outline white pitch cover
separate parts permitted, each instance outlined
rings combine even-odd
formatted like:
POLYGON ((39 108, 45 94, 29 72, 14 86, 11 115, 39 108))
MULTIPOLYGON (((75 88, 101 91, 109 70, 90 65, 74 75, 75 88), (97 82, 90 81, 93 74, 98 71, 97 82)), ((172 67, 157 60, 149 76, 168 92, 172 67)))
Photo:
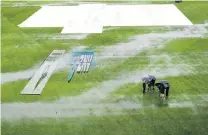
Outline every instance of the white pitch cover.
POLYGON ((77 7, 77 11, 75 15, 67 21, 61 33, 63 34, 64 33, 101 33, 103 32, 103 28, 101 12, 105 10, 102 9, 105 9, 105 4, 82 4, 77 7))
POLYGON ((52 52, 44 62, 41 66, 35 73, 31 79, 25 87, 21 92, 21 94, 36 94, 40 95, 43 90, 49 79, 53 73, 61 57, 64 54, 65 50, 53 50, 52 52))
POLYGON ((78 6, 44 6, 39 10, 19 25, 19 27, 63 27, 62 34, 67 33, 102 33, 103 27, 108 26, 180 26, 193 25, 191 21, 173 4, 155 4, 133 5, 125 5, 103 4, 81 4, 78 6))

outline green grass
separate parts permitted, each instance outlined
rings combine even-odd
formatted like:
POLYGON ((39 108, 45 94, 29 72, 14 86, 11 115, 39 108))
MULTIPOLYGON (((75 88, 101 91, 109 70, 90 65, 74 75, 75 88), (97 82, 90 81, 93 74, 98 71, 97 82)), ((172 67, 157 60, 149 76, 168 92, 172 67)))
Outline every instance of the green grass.
POLYGON ((42 96, 37 95, 33 96, 24 95, 20 95, 21 90, 25 87, 29 80, 25 80, 8 83, 2 85, 2 94, 1 98, 3 103, 8 102, 24 102, 41 101, 39 100, 46 101, 55 100, 60 98, 61 97, 78 95, 104 81, 112 79, 115 79, 116 76, 120 75, 121 72, 124 73, 131 70, 141 69, 145 68, 148 64, 148 58, 144 56, 143 55, 142 59, 138 59, 138 57, 135 57, 129 58, 125 61, 117 65, 112 66, 105 68, 98 68, 93 70, 87 74, 75 74, 72 81, 69 83, 67 83, 67 79, 68 71, 64 71, 56 73, 52 76, 44 89, 44 90, 41 95, 42 96), (125 65, 127 66, 122 66, 125 65))
MULTIPOLYGON (((19 94, 26 84, 28 80, 14 82, 2 85, 2 102, 12 102, 17 101, 28 102, 44 100, 54 100, 64 96, 71 96, 78 95, 83 92, 95 86, 103 81, 113 79, 121 73, 125 73, 129 71, 144 69, 148 66, 151 61, 148 57, 151 54, 147 51, 143 51, 145 52, 139 53, 136 57, 132 57, 119 64, 105 68, 98 68, 92 71, 85 75, 80 75, 76 74, 73 80, 70 84, 66 83, 67 79, 67 72, 55 73, 50 80, 46 86, 41 96, 36 96, 30 97, 19 94), (16 91, 13 91, 15 87, 16 91)), ((172 41, 166 45, 163 49, 158 52, 155 49, 155 53, 164 52, 161 54, 169 54, 171 58, 172 56, 177 56, 176 58, 172 58, 175 65, 176 64, 182 64, 180 63, 188 64, 195 68, 196 70, 195 74, 202 72, 207 69, 208 66, 206 54, 208 45, 207 47, 206 43, 207 39, 195 38, 197 39, 181 39, 172 41), (204 64, 200 64, 201 61, 204 64)), ((173 91, 173 95, 178 94, 185 93, 190 94, 192 91, 192 94, 203 93, 207 93, 206 89, 208 85, 206 84, 207 80, 206 81, 207 75, 202 75, 198 74, 200 75, 196 75, 163 78, 170 81, 173 91), (180 88, 178 84, 182 81, 184 85, 180 86, 180 88)), ((129 96, 129 94, 138 94, 141 84, 129 84, 116 91, 122 92, 124 90, 123 95, 129 96)), ((166 61, 160 60, 151 68, 154 68, 164 63, 166 61)))
MULTIPOLYGON (((48 55, 52 50, 57 49, 70 49, 70 48, 72 44, 69 41, 68 45, 63 44, 64 40, 60 41, 44 39, 39 39, 33 35, 37 34, 37 37, 40 33, 35 34, 37 33, 34 32, 34 33, 30 35, 23 32, 23 30, 17 27, 16 24, 11 23, 8 18, 4 17, 4 12, 3 10, 2 23, 2 64, 1 71, 4 72, 8 72, 26 69, 29 68, 38 62, 43 61, 48 55)), ((43 28, 42 31, 44 31, 43 28)))
POLYGON ((89 46, 93 46, 102 45, 102 46, 106 45, 110 45, 115 44, 121 42, 127 42, 129 38, 130 37, 135 35, 142 34, 151 33, 152 31, 159 32, 163 32, 168 31, 167 29, 163 28, 164 29, 157 27, 147 27, 149 28, 141 27, 115 27, 115 29, 105 31, 101 34, 91 34, 85 39, 80 41, 81 44, 84 44, 89 46))
POLYGON ((23 102, 42 101, 40 100, 48 101, 55 100, 65 96, 71 95, 71 96, 80 94, 82 92, 85 90, 90 88, 96 85, 96 83, 91 83, 86 81, 82 81, 80 82, 76 80, 81 78, 79 76, 73 77, 75 78, 73 82, 67 83, 67 72, 59 72, 61 73, 57 73, 52 76, 49 82, 44 89, 44 90, 41 95, 27 96, 29 95, 20 95, 20 93, 24 87, 25 87, 29 80, 18 81, 2 85, 2 102, 23 102), (15 91, 13 90, 16 89, 15 91))
POLYGON ((192 115, 192 108, 172 108, 158 107, 160 108, 152 109, 133 110, 125 111, 127 115, 111 116, 106 116, 98 117, 94 116, 90 117, 72 118, 56 119, 41 119, 29 120, 25 119, 18 121, 14 122, 2 122, 2 135, 29 135, 27 134, 34 135, 40 134, 49 135, 65 134, 70 135, 78 135, 82 134, 87 135, 136 135, 160 135, 164 134, 171 135, 207 135, 208 129, 208 125, 207 113, 208 107, 198 107, 199 115, 192 115))
MULTIPOLYGON (((73 118, 53 119, 26 119, 9 122, 3 120, 1 125, 2 131, 2 135, 37 135, 41 134, 48 135, 67 134, 78 135, 82 134, 87 135, 137 135, 135 134, 144 135, 208 135, 208 121, 207 113, 208 109, 206 105, 202 106, 195 106, 197 110, 198 114, 193 114, 192 108, 183 107, 181 108, 170 108, 158 103, 156 99, 157 94, 141 97, 141 83, 132 83, 123 86, 119 89, 115 91, 114 96, 124 95, 124 99, 132 99, 135 95, 139 97, 136 102, 142 103, 144 105, 156 105, 155 109, 147 108, 128 110, 122 110, 128 115, 108 116, 97 116, 73 118)), ((19 94, 29 80, 18 81, 2 85, 2 103, 11 102, 16 102, 49 101, 57 99, 61 97, 78 95, 87 90, 106 80, 114 79, 118 74, 136 70, 143 69, 150 64, 149 55, 168 54, 173 59, 175 64, 186 63, 198 70, 195 74, 184 76, 160 78, 166 79, 171 83, 170 96, 170 101, 175 98, 178 104, 182 103, 181 94, 195 95, 202 94, 207 94, 207 86, 208 78, 207 73, 201 73, 207 70, 207 66, 208 62, 206 53, 208 52, 207 39, 195 38, 197 39, 184 39, 174 40, 169 43, 163 48, 159 50, 145 51, 135 57, 130 58, 119 64, 102 69, 98 68, 83 76, 76 74, 71 83, 67 83, 67 77, 68 71, 62 71, 54 74, 46 86, 41 96, 23 96, 19 94), (198 62, 198 66, 194 65, 198 62)), ((24 20, 40 7, 16 8, 4 8, 2 10, 2 72, 8 72, 22 70, 32 67, 36 63, 42 61, 54 49, 65 49, 69 51, 73 45, 86 45, 93 49, 99 50, 99 46, 105 46, 114 44, 118 42, 126 42, 129 36, 151 32, 152 29, 126 27, 115 30, 106 31, 102 34, 98 35, 89 35, 86 39, 78 41, 76 40, 53 40, 49 38, 44 39, 44 35, 60 34, 61 28, 49 29, 45 29, 19 28, 16 26, 24 20)), ((208 20, 206 7, 208 6, 208 2, 184 2, 177 5, 193 23, 202 23, 206 20, 208 20)), ((164 60, 158 60, 155 65, 164 64, 164 60)), ((195 103, 195 98, 193 96, 193 103, 195 103)))
POLYGON ((162 53, 169 54, 172 58, 172 62, 175 64, 187 64, 191 66, 195 69, 196 72, 194 73, 199 73, 204 71, 208 71, 206 70, 208 67, 208 45, 207 47, 208 38, 188 38, 186 39, 181 39, 173 40, 167 44, 164 48, 156 50, 149 52, 149 55, 157 55, 162 53))
MULTIPOLYGON (((93 49, 102 45, 110 45, 119 42, 124 41, 125 43, 130 36, 141 33, 146 33, 151 32, 154 28, 147 29, 140 27, 139 28, 127 27, 120 28, 106 31, 102 34, 93 34, 89 35, 85 40, 77 41, 67 42, 71 40, 54 40, 41 38, 37 37, 39 36, 52 33, 59 34, 61 28, 49 29, 20 28, 16 26, 39 8, 40 7, 35 7, 15 8, 7 7, 2 9, 3 12, 2 21, 2 72, 14 71, 28 68, 36 63, 41 61, 54 49, 66 49, 70 50, 73 43, 87 45, 93 49), (67 43, 68 45, 64 44, 67 43)), ((147 56, 152 53, 151 51, 149 52, 145 52, 136 56, 137 57, 130 58, 118 65, 110 67, 106 69, 98 69, 87 75, 83 76, 77 76, 73 82, 69 85, 65 83, 64 79, 60 80, 59 78, 66 78, 66 72, 56 73, 51 79, 49 83, 46 87, 44 92, 42 96, 35 96, 32 98, 25 98, 25 96, 20 96, 19 93, 25 85, 28 80, 19 81, 2 85, 3 94, 2 99, 3 102, 14 101, 33 101, 46 99, 48 100, 53 99, 53 100, 62 96, 75 95, 82 93, 86 89, 95 86, 96 84, 92 85, 87 82, 95 82, 99 83, 105 80, 113 79, 116 76, 121 72, 123 73, 131 70, 142 69, 146 67, 149 63, 149 59, 147 56), (13 92, 14 87, 18 90, 13 92), (9 97, 11 92, 13 96, 9 97), (62 94, 58 94, 60 90, 62 94), (58 91, 52 93, 50 91, 58 91), (95 73, 97 77, 95 79, 95 73), (81 83, 83 85, 77 85, 81 83), (58 85, 53 85, 56 83, 58 85)), ((174 40, 171 42, 164 48, 158 51, 153 51, 153 53, 178 53, 183 54, 182 60, 184 60, 191 62, 197 58, 192 55, 187 55, 191 52, 196 53, 206 52, 208 46, 206 44, 208 41, 207 39, 194 38, 196 39, 184 39, 174 40)), ((199 65, 197 68, 200 69, 205 69, 206 66, 199 65)), ((165 61, 159 61, 155 64, 163 64, 165 61)), ((201 58, 200 61, 203 59, 206 65, 206 59, 201 58)), ((202 7, 207 4, 201 4, 202 7)), ((184 11, 188 10, 187 7, 184 11)), ((197 5, 201 5, 198 2, 197 5)), ((176 65, 178 62, 176 59, 176 65)))
MULTIPOLYGON (((170 96, 179 96, 183 94, 191 95, 195 95, 199 94, 208 93, 207 86, 208 88, 208 83, 207 85, 208 80, 207 75, 203 75, 197 74, 199 75, 188 75, 173 77, 167 77, 158 79, 157 81, 164 80, 168 80, 171 85, 170 94, 170 96)), ((142 83, 131 83, 124 85, 117 90, 113 93, 111 94, 128 96, 139 95, 137 94, 142 95, 142 83)))
POLYGON ((179 4, 175 4, 179 9, 180 10, 183 12, 186 17, 190 19, 192 23, 196 24, 200 24, 204 23, 204 21, 208 20, 208 12, 207 8, 208 6, 208 2, 204 1, 199 2, 195 1, 192 1, 188 2, 183 2, 179 4))
MULTIPOLYGON (((1 66, 2 72, 10 72, 27 69, 33 66, 38 62, 43 61, 45 57, 47 57, 51 50, 58 49, 63 49, 70 50, 72 45, 85 45, 94 48, 98 46, 107 45, 111 45, 120 42, 126 42, 130 36, 138 34, 149 33, 154 29, 150 28, 138 27, 137 28, 131 27, 126 27, 113 30, 106 31, 102 34, 93 34, 89 35, 86 39, 80 41, 68 40, 55 40, 48 38, 39 38, 43 35, 46 35, 50 33, 59 34, 62 28, 46 28, 42 29, 26 28, 20 28, 16 26, 18 25, 41 7, 32 7, 3 7, 2 10, 2 68, 1 66)), ((208 19, 206 7, 208 7, 208 2, 185 2, 176 5, 193 23, 203 23, 203 21, 208 19), (191 12, 194 7, 194 12, 191 12)), ((161 31, 160 28, 155 28, 156 30, 154 31, 161 31)))
MULTIPOLYGON (((168 54, 172 60, 172 64, 187 64, 193 68, 193 73, 194 74, 175 77, 171 77, 161 78, 158 80, 167 80, 170 82, 171 86, 171 90, 170 92, 172 96, 177 96, 182 94, 195 95, 204 93, 207 94, 208 92, 207 88, 208 86, 207 81, 208 83, 208 77, 207 73, 208 65, 208 48, 207 44, 208 40, 207 38, 189 38, 187 39, 180 39, 174 40, 170 42, 163 48, 158 50, 154 50, 150 52, 147 53, 147 55, 156 55, 158 56, 162 54, 168 54)), ((136 95, 142 95, 142 84, 140 83, 131 83, 122 86, 112 94, 113 96, 120 95, 124 96, 124 98, 128 98, 133 96, 136 95)), ((164 68, 165 64, 164 63, 164 61, 158 61, 153 68, 158 66, 156 65, 159 64, 164 64, 162 67, 164 68)))
MULTIPOLYGON (((98 68, 85 75, 75 75, 73 80, 70 84, 66 83, 67 81, 67 71, 55 73, 47 84, 41 96, 34 96, 30 97, 23 95, 18 94, 22 90, 29 80, 18 81, 2 85, 2 102, 10 102, 19 101, 24 102, 41 101, 39 100, 45 101, 49 101, 58 99, 64 96, 73 96, 78 95, 87 90, 91 88, 96 86, 103 81, 113 79, 121 73, 126 73, 130 71, 146 69, 148 65, 149 65, 151 61, 148 56, 156 54, 168 54, 172 59, 174 64, 182 64, 182 63, 190 65, 196 70, 195 74, 205 71, 208 67, 207 52, 208 52, 207 39, 196 38, 192 39, 180 39, 174 40, 168 43, 164 48, 155 50, 149 52, 146 50, 134 57, 129 58, 123 62, 106 68, 98 68), (16 91, 13 91, 15 87, 16 91), (202 62, 204 64, 199 64, 202 62)), ((128 84, 130 88, 125 88, 128 92, 125 94, 133 92, 133 94, 136 94, 141 86, 136 85, 132 84, 128 84)), ((208 76, 206 75, 197 75, 192 77, 194 78, 189 81, 194 84, 194 89, 199 86, 193 81, 199 78, 202 80, 208 76)), ((161 59, 149 68, 153 68, 163 65, 162 67, 164 68, 165 61, 161 59)), ((167 81, 171 79, 174 86, 178 86, 177 84, 181 81, 183 82, 187 80, 183 79, 179 81, 173 81, 176 79, 167 78, 167 81)), ((205 88, 207 87, 206 83, 200 82, 205 85, 198 87, 201 88, 205 88)), ((177 91, 183 92, 187 90, 182 88, 177 91)), ((204 89, 202 92, 206 92, 204 89)))
POLYGON ((61 39, 55 40, 51 38, 54 36, 60 34, 61 28, 19 28, 17 25, 19 24, 27 18, 33 13, 39 9, 39 7, 27 7, 21 8, 4 7, 2 10, 2 66, 1 68, 2 72, 12 72, 26 69, 30 68, 39 62, 44 60, 49 54, 52 50, 57 49, 63 49, 70 50, 72 46, 84 45, 94 49, 102 46, 115 44, 115 43, 127 41, 129 37, 137 34, 148 33, 155 30, 160 30, 160 28, 151 28, 147 29, 139 27, 135 28, 131 27, 127 27, 110 30, 106 31, 102 34, 93 34, 89 35, 86 39, 80 40, 65 39, 61 39))
POLYGON ((160 51, 158 52, 173 53, 179 53, 183 54, 196 53, 206 52, 208 51, 208 47, 207 42, 208 44, 208 38, 188 38, 184 39, 181 39, 173 40, 170 42, 160 51))

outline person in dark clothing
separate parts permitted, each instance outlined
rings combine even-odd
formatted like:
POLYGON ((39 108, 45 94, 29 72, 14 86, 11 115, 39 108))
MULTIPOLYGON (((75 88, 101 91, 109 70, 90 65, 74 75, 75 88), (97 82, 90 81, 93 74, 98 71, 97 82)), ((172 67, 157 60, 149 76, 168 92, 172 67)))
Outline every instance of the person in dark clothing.
POLYGON ((143 82, 143 95, 145 93, 146 89, 146 83, 143 82))
POLYGON ((146 85, 148 85, 148 91, 150 91, 150 81, 149 77, 144 77, 143 79, 142 77, 143 87, 143 94, 145 94, 146 90, 146 85))
POLYGON ((168 99, 169 93, 170 84, 165 80, 161 81, 160 82, 155 84, 158 88, 160 92, 160 97, 163 98, 164 98, 168 99), (166 94, 164 97, 165 92, 166 94))
POLYGON ((181 0, 175 0, 175 3, 179 3, 183 1, 181 0))
POLYGON ((156 79, 156 77, 151 75, 148 75, 150 80, 150 88, 151 88, 154 90, 155 83, 156 79), (153 87, 154 88, 152 88, 152 87, 153 87))

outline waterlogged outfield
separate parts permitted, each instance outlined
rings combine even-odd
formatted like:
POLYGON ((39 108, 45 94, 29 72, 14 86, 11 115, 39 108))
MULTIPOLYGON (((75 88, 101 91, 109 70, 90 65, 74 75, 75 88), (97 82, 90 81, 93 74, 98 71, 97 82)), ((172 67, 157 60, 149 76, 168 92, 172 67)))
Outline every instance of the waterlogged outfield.
MULTIPOLYGON (((72 96, 80 94, 84 91, 89 89, 104 81, 114 79, 121 74, 119 73, 125 73, 129 71, 146 69, 151 62, 150 56, 158 57, 162 56, 161 58, 155 58, 158 60, 154 63, 153 68, 158 67, 164 68, 165 66, 166 58, 164 58, 163 55, 169 55, 172 61, 173 66, 179 64, 187 64, 194 68, 195 74, 187 76, 178 77, 164 78, 165 79, 170 80, 170 82, 173 86, 173 92, 177 94, 187 93, 188 94, 207 93, 207 77, 206 73, 208 66, 208 48, 207 44, 208 40, 207 38, 196 38, 192 39, 181 39, 175 40, 169 43, 163 48, 151 51, 146 51, 139 53, 136 57, 132 57, 117 65, 112 66, 104 68, 98 68, 89 73, 85 75, 75 75, 72 82, 70 82, 70 86, 67 82, 66 74, 68 74, 68 70, 56 73, 52 76, 50 80, 47 84, 41 96, 29 96, 19 95, 20 92, 28 82, 28 80, 19 81, 6 84, 2 85, 2 102, 27 101, 52 100, 54 100, 63 96, 72 96), (181 82, 185 85, 177 85, 181 82), (195 75, 199 73, 201 75, 195 75), (65 78, 65 81, 62 79, 65 78)), ((128 92, 128 85, 129 85, 134 94, 139 94, 137 90, 140 84, 129 84, 123 88, 128 92)), ((120 88, 118 91, 121 92, 120 88)))
POLYGON ((106 116, 70 118, 66 118, 57 120, 51 119, 25 119, 18 121, 7 122, 3 121, 1 126, 2 128, 2 135, 37 135, 60 135, 64 134, 71 135, 82 135, 80 134, 89 135, 136 135, 166 135, 164 134, 173 135, 207 135, 208 124, 207 123, 208 120, 207 115, 208 107, 198 107, 198 114, 193 115, 193 110, 189 108, 172 108, 160 107, 153 109, 131 110, 124 111, 126 115, 112 116, 106 116))
MULTIPOLYGON (((23 7, 9 7, 13 4, 5 4, 8 2, 2 2, 2 6, 6 5, 6 7, 2 7, 2 53, 2 63, 1 72, 12 72, 27 69, 44 60, 52 50, 57 49, 65 49, 70 51, 73 46, 85 45, 91 48, 98 48, 105 45, 105 46, 114 44, 119 42, 126 41, 130 36, 138 34, 142 34, 152 32, 161 31, 161 28, 127 27, 106 31, 102 34, 93 34, 89 35, 86 39, 80 40, 64 39, 54 40, 53 38, 57 37, 60 33, 62 28, 34 28, 36 29, 28 28, 20 28, 16 26, 21 23, 35 12, 40 8, 39 6, 23 7)), ((180 4, 176 4, 181 11, 194 23, 204 23, 204 20, 207 20, 207 12, 206 7, 208 6, 208 2, 184 2, 180 4)), ((166 31, 169 29, 162 29, 162 31, 166 31)))
MULTIPOLYGON (((42 134, 46 135, 59 134, 67 134, 78 135, 82 134, 89 135, 112 135, 118 134, 119 135, 133 135, 137 134, 144 135, 163 135, 161 134, 177 135, 181 134, 188 135, 207 135, 208 123, 207 114, 208 108, 205 106, 196 105, 194 109, 198 111, 193 112, 193 108, 186 107, 178 108, 157 107, 153 109, 149 108, 144 109, 124 110, 126 115, 112 116, 68 118, 60 119, 25 119, 18 121, 7 122, 3 121, 1 126, 3 135, 37 135, 42 134)), ((20 96, 19 93, 28 81, 28 80, 14 82, 2 85, 2 102, 28 101, 53 100, 62 96, 75 95, 79 94, 84 91, 84 87, 90 88, 102 81, 115 78, 122 70, 127 72, 138 69, 143 69, 149 65, 149 55, 161 55, 169 53, 169 54, 173 59, 175 64, 181 63, 182 58, 185 63, 192 65, 196 69, 196 74, 185 76, 163 78, 170 80, 172 85, 174 85, 171 94, 178 104, 183 103, 183 99, 179 100, 181 98, 181 94, 195 95, 202 94, 207 94, 207 74, 199 72, 201 71, 206 71, 207 67, 206 54, 208 50, 207 39, 183 39, 170 42, 166 47, 156 51, 145 51, 137 56, 144 58, 138 61, 138 57, 130 58, 125 61, 125 65, 130 65, 125 68, 122 64, 110 67, 106 69, 96 69, 96 71, 83 77, 76 76, 70 85, 63 81, 68 71, 64 71, 56 73, 52 76, 48 84, 44 90, 42 96, 30 96, 29 98, 25 96, 20 96), (91 76, 93 79, 87 81, 91 76)), ((2 49, 7 49, 12 52, 16 52, 16 55, 11 55, 7 52, 2 50, 4 61, 2 61, 2 66, 3 72, 16 71, 22 69, 27 69, 44 58, 54 49, 61 48, 70 50, 74 44, 70 43, 75 43, 79 44, 88 41, 85 45, 93 45, 89 48, 93 48, 97 49, 107 38, 107 42, 113 44, 119 41, 122 35, 117 32, 117 30, 114 30, 112 35, 119 39, 118 41, 110 38, 111 33, 99 35, 91 35, 98 39, 103 39, 103 42, 95 43, 93 38, 79 41, 69 40, 55 40, 39 38, 45 35, 51 35, 51 33, 59 34, 62 29, 43 29, 39 30, 25 29, 19 29, 16 25, 19 17, 23 19, 18 21, 20 22, 28 17, 22 15, 14 15, 11 8, 7 9, 3 8, 3 16, 8 23, 8 26, 3 20, 4 32, 2 29, 3 43, 2 49), (16 51, 14 48, 19 42, 23 44, 22 48, 16 51), (21 56, 21 49, 23 53, 28 51, 27 55, 21 56), (28 60, 20 61, 18 60, 28 57, 28 60), (4 28, 9 28, 6 33, 4 28), (11 10, 10 17, 8 17, 8 14, 11 10), (12 22, 16 20, 17 20, 16 24, 12 22), (28 46, 29 42, 33 46, 28 46), (37 51, 40 55, 42 56, 36 55, 37 51), (47 47, 43 52, 44 46, 47 47), (35 39, 33 40, 28 40, 26 39, 35 39), (9 66, 9 59, 11 63, 9 66)), ((184 2, 178 5, 187 16, 195 23, 202 23, 208 19, 206 7, 208 2, 194 2, 193 4, 189 2, 184 2)), ((141 95, 141 85, 139 84, 134 84, 122 86, 119 91, 112 93, 112 96, 119 96, 121 95, 128 99, 136 95, 141 95)), ((155 99, 151 100, 151 96, 147 96, 147 98, 143 98, 143 100, 137 99, 144 103, 148 102, 149 105, 154 104, 155 99)), ((32 11, 32 7, 29 8, 21 13, 29 15, 30 8, 32 11)), ((158 66, 166 62, 160 59, 156 65, 158 66)), ((143 33, 144 28, 139 28, 138 33, 143 33)), ((133 34, 125 35, 124 39, 131 35, 138 34, 133 32, 133 34)), ((134 29, 130 28, 129 33, 134 29)), ((21 7, 16 10, 22 9, 21 7)))
MULTIPOLYGON (((129 58, 123 62, 117 65, 112 66, 105 68, 98 68, 89 73, 85 75, 75 75, 72 82, 70 82, 70 86, 67 82, 66 74, 68 74, 68 70, 56 73, 55 73, 47 84, 41 96, 31 96, 19 95, 20 92, 28 82, 28 80, 19 81, 6 84, 2 84, 2 102, 26 101, 31 102, 31 101, 50 100, 54 100, 64 96, 71 96, 78 95, 84 91, 89 89, 104 81, 114 79, 122 73, 127 73, 125 72, 132 71, 141 69, 147 69, 148 65, 150 64, 151 60, 149 56, 156 55, 155 57, 160 56, 166 55, 168 54, 172 60, 173 66, 179 64, 187 64, 191 66, 194 74, 185 76, 162 78, 169 80, 172 85, 172 91, 171 95, 190 94, 198 94, 207 93, 207 86, 208 79, 207 75, 208 63, 208 48, 207 44, 208 40, 207 38, 201 39, 200 37, 195 39, 183 39, 175 40, 171 42, 163 48, 156 51, 145 51, 139 54, 135 57, 129 58), (65 81, 62 79, 65 78, 65 81)), ((123 86, 117 90, 120 95, 127 96, 136 94, 136 95, 141 94, 140 87, 141 89, 141 84, 136 84, 132 83, 123 86)), ((168 65, 165 64, 166 60, 162 57, 157 59, 152 68, 159 67, 163 68, 168 65)))
MULTIPOLYGON (((208 79, 208 38, 189 38, 187 39, 180 39, 174 40, 170 42, 163 48, 158 50, 154 50, 147 52, 147 55, 152 55, 159 56, 163 54, 167 54, 172 57, 171 58, 173 66, 176 64, 180 64, 189 65, 192 67, 193 74, 189 75, 185 75, 176 77, 170 77, 160 78, 160 80, 168 80, 171 84, 171 95, 176 96, 184 94, 191 94, 195 95, 200 94, 204 94, 208 93, 208 89, 207 91, 208 83, 207 85, 208 79)), ((112 95, 116 96, 122 96, 122 100, 133 96, 138 95, 138 88, 142 86, 142 84, 140 83, 131 83, 122 86, 117 90, 112 93, 112 95)), ((162 67, 165 67, 165 59, 158 59, 157 65, 158 64, 162 64, 161 68, 162 67)), ((141 91, 139 95, 142 95, 141 91)))
MULTIPOLYGON (((51 39, 54 36, 60 35, 61 28, 53 29, 43 29, 19 28, 16 26, 24 20, 40 7, 31 7, 17 8, 7 7, 2 9, 3 13, 2 18, 3 27, 2 28, 2 72, 14 71, 31 67, 31 66, 47 57, 50 52, 54 49, 63 49, 70 50, 73 46, 85 45, 98 51, 100 46, 105 46, 114 44, 118 42, 127 41, 128 37, 137 34, 147 33, 153 31, 160 31, 162 28, 152 28, 136 27, 138 28, 129 27, 119 28, 106 31, 102 34, 90 34, 87 38, 82 40, 62 39, 55 40, 51 39)), ((155 51, 145 51, 132 58, 130 58, 118 65, 114 65, 103 69, 98 68, 94 71, 84 76, 76 76, 70 85, 63 79, 67 80, 68 69, 54 74, 51 78, 44 90, 41 96, 27 96, 19 95, 20 92, 28 82, 28 80, 18 81, 2 85, 2 102, 26 101, 29 102, 43 100, 54 100, 64 96, 71 96, 78 95, 84 91, 90 89, 103 81, 113 79, 121 73, 123 73, 134 70, 145 69, 150 62, 149 55, 155 55, 163 53, 180 53, 179 56, 183 57, 183 60, 188 61, 188 65, 194 65, 197 70, 207 70, 206 62, 207 39, 186 39, 182 40, 178 40, 173 42, 165 48, 155 51), (193 51, 194 54, 201 53, 197 56, 189 54, 193 51), (206 64, 198 64, 200 61, 206 64), (194 61, 197 57, 199 61, 194 61), (197 67, 195 62, 197 62, 197 67)), ((186 2, 179 4, 182 11, 194 22, 203 23, 208 17, 206 16, 205 5, 208 6, 208 2, 196 2, 194 8, 199 10, 194 11, 193 16, 189 6, 193 7, 192 3, 186 2), (202 17, 198 16, 202 13, 202 17), (185 4, 189 5, 185 7, 185 4)), ((181 59, 174 59, 175 64, 181 64, 181 59)), ((164 64, 164 61, 158 61, 157 65, 164 64)), ((166 31, 168 29, 163 29, 161 30, 166 31)), ((170 54, 174 56, 178 54, 170 54)), ((182 81, 186 81, 186 79, 182 79, 182 81)))
MULTIPOLYGON (((52 50, 57 49, 64 49, 70 51, 72 47, 83 46, 87 46, 94 49, 98 48, 101 46, 105 46, 112 45, 119 42, 128 41, 129 37, 134 35, 139 34, 149 33, 153 31, 161 31, 161 28, 148 28, 136 27, 138 28, 130 27, 116 28, 111 30, 105 31, 101 34, 92 34, 87 36, 87 38, 80 40, 70 39, 66 39, 63 35, 63 39, 57 39, 55 38, 60 37, 60 33, 63 28, 20 28, 16 26, 19 24, 39 9, 39 7, 32 6, 34 7, 3 7, 2 10, 2 72, 12 72, 27 69, 44 60, 52 50)), ((162 29, 162 31, 166 31, 169 29, 162 29)))

